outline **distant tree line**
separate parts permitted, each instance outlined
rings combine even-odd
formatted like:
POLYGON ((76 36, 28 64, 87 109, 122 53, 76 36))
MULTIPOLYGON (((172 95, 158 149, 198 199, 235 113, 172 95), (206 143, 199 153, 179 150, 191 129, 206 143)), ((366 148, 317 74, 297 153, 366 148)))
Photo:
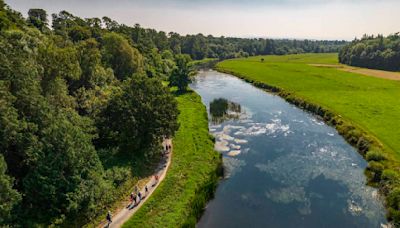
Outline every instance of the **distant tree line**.
POLYGON ((393 71, 400 71, 400 37, 399 32, 385 37, 381 35, 376 36, 369 36, 365 35, 360 39, 356 39, 347 45, 342 48, 339 54, 339 61, 342 63, 354 66, 378 69, 393 71))
POLYGON ((167 34, 164 32, 157 32, 156 30, 143 28, 138 24, 133 27, 129 27, 114 21, 108 24, 110 30, 122 33, 131 38, 139 50, 143 52, 148 52, 155 48, 158 50, 169 50, 176 54, 189 54, 193 60, 200 60, 206 58, 214 58, 225 59, 241 57, 245 57, 259 55, 278 55, 308 53, 327 53, 338 52, 348 42, 344 41, 327 41, 307 40, 285 39, 243 38, 215 37, 211 35, 205 36, 202 34, 182 36, 173 32, 167 34))

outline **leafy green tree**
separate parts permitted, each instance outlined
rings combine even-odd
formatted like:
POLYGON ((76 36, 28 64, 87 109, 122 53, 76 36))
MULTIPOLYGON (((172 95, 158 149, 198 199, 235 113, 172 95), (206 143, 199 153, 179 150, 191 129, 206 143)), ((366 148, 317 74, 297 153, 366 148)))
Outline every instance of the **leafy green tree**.
POLYGON ((47 15, 46 11, 42 9, 30 9, 28 12, 28 17, 27 21, 34 26, 40 30, 43 31, 44 28, 48 26, 48 22, 47 15))
POLYGON ((109 33, 103 36, 103 41, 102 54, 104 63, 113 69, 115 75, 119 80, 123 80, 131 76, 134 73, 143 71, 143 57, 136 48, 132 47, 124 37, 115 33, 109 33))
POLYGON ((101 164, 94 148, 91 142, 93 136, 86 131, 91 128, 90 123, 80 117, 72 112, 59 113, 55 112, 46 120, 46 124, 42 126, 39 137, 42 146, 38 154, 38 158, 31 170, 24 180, 24 188, 27 195, 24 199, 25 210, 27 210, 30 218, 47 224, 61 219, 61 221, 68 215, 76 215, 79 213, 84 213, 87 209, 85 205, 95 204, 96 199, 102 196, 95 194, 93 187, 102 187, 101 178, 103 170, 101 164))
POLYGON ((399 33, 397 33, 387 36, 389 37, 383 37, 382 35, 378 35, 377 37, 365 35, 360 39, 355 39, 349 44, 342 48, 339 54, 339 62, 346 64, 355 66, 371 68, 394 71, 400 71, 400 38, 399 33))
POLYGON ((119 146, 121 150, 127 153, 137 154, 147 148, 159 145, 162 136, 171 137, 178 128, 177 117, 178 113, 177 108, 177 104, 174 98, 170 93, 167 87, 164 87, 159 80, 140 75, 137 75, 125 81, 120 92, 115 95, 110 101, 108 107, 102 112, 99 127, 100 138, 98 141, 102 147, 119 146))
POLYGON ((91 31, 87 28, 80 26, 75 26, 71 28, 70 28, 68 32, 69 37, 75 42, 76 42, 88 39, 91 37, 91 31))
POLYGON ((172 86, 177 86, 178 88, 178 92, 185 92, 187 89, 188 84, 191 82, 191 77, 193 72, 189 64, 190 60, 191 60, 189 56, 187 55, 177 55, 176 58, 176 67, 173 69, 169 78, 169 85, 172 86))
POLYGON ((6 225, 8 221, 6 220, 11 219, 11 212, 14 206, 15 206, 19 203, 21 199, 21 195, 14 189, 12 188, 13 186, 13 178, 12 178, 6 174, 7 166, 2 155, 0 153, 0 226, 6 225))

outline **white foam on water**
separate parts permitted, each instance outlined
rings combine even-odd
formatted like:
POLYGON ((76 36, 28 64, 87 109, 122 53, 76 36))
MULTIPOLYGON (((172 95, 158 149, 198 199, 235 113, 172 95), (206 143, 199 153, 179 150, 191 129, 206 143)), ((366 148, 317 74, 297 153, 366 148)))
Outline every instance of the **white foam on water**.
POLYGON ((238 155, 242 152, 239 150, 233 150, 229 152, 228 151, 227 155, 233 157, 238 155))
POLYGON ((221 134, 219 137, 220 139, 229 141, 233 141, 235 138, 227 134, 221 134))
POLYGON ((230 144, 230 146, 232 149, 236 149, 237 150, 241 149, 241 146, 240 145, 230 144))
POLYGON ((230 148, 228 146, 229 143, 226 141, 216 141, 214 146, 215 150, 219 151, 220 152, 226 152, 230 150, 230 148))
POLYGON ((248 143, 248 141, 244 139, 236 139, 238 138, 234 139, 235 143, 240 144, 244 144, 248 143))

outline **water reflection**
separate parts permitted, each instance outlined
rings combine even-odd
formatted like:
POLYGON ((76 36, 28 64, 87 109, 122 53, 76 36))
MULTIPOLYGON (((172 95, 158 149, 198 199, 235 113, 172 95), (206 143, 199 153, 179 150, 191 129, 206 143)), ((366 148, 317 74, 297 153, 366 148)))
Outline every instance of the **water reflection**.
POLYGON ((210 105, 211 122, 214 124, 219 124, 227 120, 232 119, 239 119, 241 114, 241 105, 237 103, 229 101, 229 100, 222 98, 218 98, 209 103, 209 107, 210 105))

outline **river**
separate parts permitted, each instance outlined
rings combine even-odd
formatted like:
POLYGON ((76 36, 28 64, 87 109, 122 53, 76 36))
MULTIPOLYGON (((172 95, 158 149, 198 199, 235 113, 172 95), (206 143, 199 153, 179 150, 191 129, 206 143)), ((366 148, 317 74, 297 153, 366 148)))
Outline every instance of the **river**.
POLYGON ((200 94, 209 114, 209 132, 216 137, 215 149, 223 154, 225 176, 218 186, 214 199, 209 202, 203 215, 198 223, 198 227, 340 227, 378 227, 386 223, 385 210, 376 189, 367 186, 364 171, 367 164, 354 148, 349 145, 335 130, 314 116, 288 103, 280 97, 263 91, 233 76, 209 70, 199 72, 190 87, 200 94))

